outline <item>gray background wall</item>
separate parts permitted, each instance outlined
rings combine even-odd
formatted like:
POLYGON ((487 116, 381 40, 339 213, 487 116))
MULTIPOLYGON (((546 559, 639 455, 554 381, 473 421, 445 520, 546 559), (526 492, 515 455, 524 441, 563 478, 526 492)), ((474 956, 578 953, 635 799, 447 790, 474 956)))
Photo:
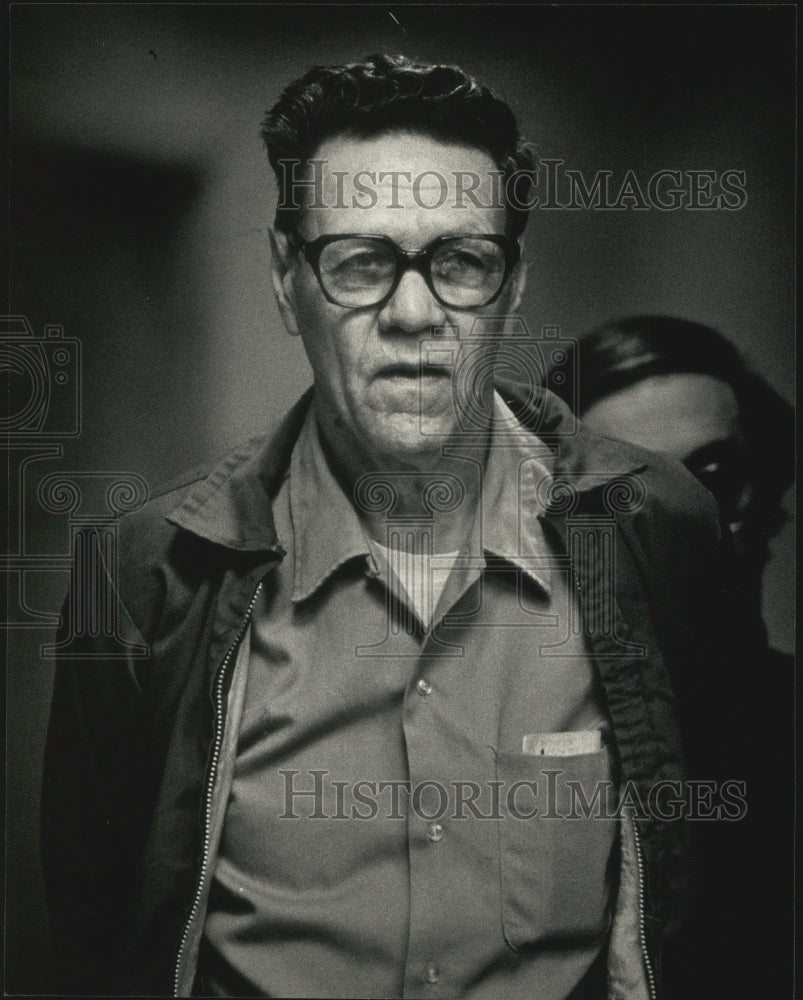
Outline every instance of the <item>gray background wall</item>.
MULTIPOLYGON (((25 551, 49 555, 67 552, 68 526, 36 503, 35 486, 46 472, 71 470, 137 472, 151 484, 217 456, 290 405, 310 380, 299 342, 284 334, 269 287, 267 230, 276 201, 257 131, 261 117, 287 83, 315 63, 349 61, 378 50, 461 64, 510 102, 540 153, 588 175, 605 168, 621 179, 630 168, 643 180, 659 169, 745 170, 749 200, 741 211, 537 211, 528 230, 531 281, 522 312, 533 327, 557 323, 568 337, 607 318, 634 312, 668 312, 712 325, 730 336, 776 388, 791 401, 794 383, 794 7, 393 7, 384 7, 112 5, 17 5, 11 9, 11 312, 26 315, 39 336, 46 323, 58 323, 82 345, 82 432, 63 442, 63 454, 34 463, 12 497, 13 528, 24 510, 25 551)), ((47 991, 49 956, 36 842, 37 788, 51 678, 50 663, 38 651, 50 632, 45 626, 11 629, 8 683, 7 992, 47 991)), ((791 527, 777 539, 766 581, 766 616, 774 644, 791 650, 794 573, 791 527)), ((64 572, 26 573, 23 604, 34 613, 55 613, 67 579, 64 572)))

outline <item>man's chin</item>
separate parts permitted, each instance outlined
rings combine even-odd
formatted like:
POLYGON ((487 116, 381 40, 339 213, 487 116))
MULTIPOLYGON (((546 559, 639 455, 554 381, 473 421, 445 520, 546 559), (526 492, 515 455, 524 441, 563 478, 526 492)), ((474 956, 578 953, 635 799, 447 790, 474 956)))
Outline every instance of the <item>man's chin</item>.
POLYGON ((444 416, 430 417, 418 414, 397 414, 380 418, 366 431, 365 443, 370 451, 385 461, 396 457, 401 461, 436 459, 441 455, 443 445, 452 440, 458 432, 453 419, 444 416))

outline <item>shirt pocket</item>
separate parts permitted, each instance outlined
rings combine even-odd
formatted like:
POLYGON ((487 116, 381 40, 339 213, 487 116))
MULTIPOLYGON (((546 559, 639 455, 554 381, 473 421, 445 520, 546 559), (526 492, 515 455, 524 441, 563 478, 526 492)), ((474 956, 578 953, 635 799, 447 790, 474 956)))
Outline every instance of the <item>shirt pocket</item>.
POLYGON ((500 752, 497 756, 497 777, 502 795, 499 840, 502 926, 507 944, 516 951, 544 944, 574 946, 602 938, 610 922, 611 889, 615 882, 619 823, 613 816, 615 804, 609 752, 601 751, 571 756, 528 755, 500 752))

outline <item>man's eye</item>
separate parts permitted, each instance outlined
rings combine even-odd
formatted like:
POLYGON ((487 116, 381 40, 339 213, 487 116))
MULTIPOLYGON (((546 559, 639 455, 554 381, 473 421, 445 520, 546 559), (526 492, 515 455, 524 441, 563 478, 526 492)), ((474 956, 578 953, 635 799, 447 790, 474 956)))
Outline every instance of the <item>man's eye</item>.
POLYGON ((368 268, 380 265, 383 259, 377 254, 369 251, 363 251, 351 255, 343 261, 343 264, 348 266, 368 268))
POLYGON ((384 255, 368 251, 363 251, 351 255, 341 260, 330 270, 333 277, 342 279, 357 278, 367 279, 384 277, 393 266, 384 255))
POLYGON ((432 265, 433 277, 443 282, 459 283, 463 285, 476 286, 478 282, 486 283, 493 278, 497 278, 504 270, 504 255, 496 245, 480 240, 465 240, 450 245, 442 246, 435 254, 432 265))
POLYGON ((496 270, 494 262, 485 257, 465 251, 455 250, 439 256, 433 263, 433 277, 443 282, 456 283, 464 285, 475 285, 479 282, 485 282, 496 270))
POLYGON ((467 270, 485 270, 490 265, 479 256, 465 251, 458 251, 456 250, 440 255, 436 262, 436 266, 440 272, 467 270))

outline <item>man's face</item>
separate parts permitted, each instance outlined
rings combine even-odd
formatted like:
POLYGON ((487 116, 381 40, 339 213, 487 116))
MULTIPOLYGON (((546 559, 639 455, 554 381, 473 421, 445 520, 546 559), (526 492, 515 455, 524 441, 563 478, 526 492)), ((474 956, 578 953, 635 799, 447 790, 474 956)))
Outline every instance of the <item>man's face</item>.
MULTIPOLYGON (((507 314, 518 306, 523 276, 520 266, 508 280, 499 298, 489 306, 471 309, 448 308, 438 303, 420 273, 406 270, 390 300, 379 306, 348 308, 327 302, 311 265, 277 233, 274 257, 274 281, 283 317, 291 333, 300 333, 315 376, 317 415, 330 444, 339 444, 380 463, 396 458, 401 465, 416 464, 439 453, 446 439, 460 429, 452 399, 452 374, 447 369, 419 372, 419 344, 432 336, 434 326, 453 326, 464 338, 478 316, 507 314)), ((323 172, 323 208, 307 207, 302 214, 299 235, 308 242, 332 233, 389 236, 401 249, 419 251, 439 236, 467 234, 505 236, 506 216, 490 173, 497 169, 489 156, 476 148, 445 144, 423 135, 392 133, 370 138, 335 137, 322 143, 314 157, 326 161, 323 172), (472 198, 458 195, 454 173, 471 172, 481 178, 472 198), (367 209, 353 206, 352 198, 362 205, 369 200, 359 188, 361 170, 372 173, 376 181, 366 182, 377 195, 376 205, 367 209)), ((496 345, 490 340, 482 352, 492 354, 496 345)))

